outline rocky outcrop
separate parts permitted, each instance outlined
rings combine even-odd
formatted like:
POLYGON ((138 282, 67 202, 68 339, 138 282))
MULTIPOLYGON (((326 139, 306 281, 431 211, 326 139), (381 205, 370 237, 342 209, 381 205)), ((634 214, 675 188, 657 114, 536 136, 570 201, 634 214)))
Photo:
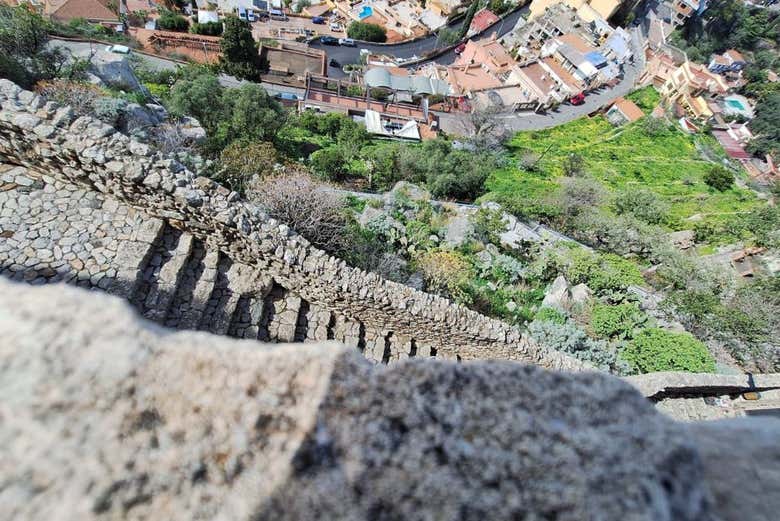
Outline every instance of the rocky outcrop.
POLYGON ((445 521, 537 519, 670 520, 771 520, 780 507, 777 443, 780 422, 758 420, 692 425, 678 424, 660 415, 645 398, 622 380, 597 373, 561 374, 508 362, 451 363, 416 360, 387 367, 373 366, 352 350, 333 343, 270 346, 194 332, 172 333, 136 317, 120 299, 56 284, 39 288, 0 282, 0 473, 0 518, 17 520, 64 519, 190 520, 433 519, 445 521))
POLYGON ((71 109, 47 101, 5 80, 0 80, 0 154, 5 163, 22 166, 27 171, 14 175, 3 187, 0 215, 4 239, 0 269, 4 274, 39 284, 61 279, 111 291, 135 302, 147 317, 179 328, 192 323, 207 325, 212 331, 265 340, 291 341, 308 338, 311 331, 318 332, 314 339, 342 338, 385 362, 412 356, 436 356, 453 359, 500 359, 523 360, 552 368, 583 368, 581 363, 563 354, 540 348, 524 337, 519 329, 469 310, 452 302, 350 267, 322 251, 220 185, 196 175, 177 162, 154 152, 150 146, 90 117, 75 118, 71 109), (113 214, 99 210, 105 205, 122 209, 124 215, 115 224, 113 214), (84 258, 70 256, 74 249, 96 264, 85 272, 84 258), (279 328, 263 322, 277 317, 279 328), (69 252, 62 249, 66 230, 69 252), (39 239, 47 245, 39 248, 32 244, 39 239), (80 202, 73 193, 86 194, 80 202), (113 234, 118 227, 124 231, 118 237, 113 234))
POLYGON ((138 79, 135 75, 131 67, 127 56, 103 50, 98 50, 93 55, 84 57, 90 58, 90 70, 106 84, 112 87, 129 91, 136 91, 141 89, 141 85, 138 79))

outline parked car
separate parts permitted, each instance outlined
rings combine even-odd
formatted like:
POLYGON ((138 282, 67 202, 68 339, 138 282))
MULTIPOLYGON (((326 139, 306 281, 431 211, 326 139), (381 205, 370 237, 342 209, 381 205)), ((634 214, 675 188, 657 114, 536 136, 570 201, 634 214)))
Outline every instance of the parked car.
POLYGON ((465 49, 466 48, 466 44, 464 43, 459 44, 454 50, 454 52, 456 55, 460 55, 465 49))
POLYGON ((356 47, 356 43, 353 39, 349 38, 341 38, 339 39, 338 40, 338 44, 342 46, 352 47, 356 47))
POLYGON ((334 59, 330 59, 329 64, 330 67, 339 68, 341 67, 341 64, 337 61, 334 59))
POLYGON ((269 15, 270 19, 280 21, 288 21, 288 17, 287 16, 282 10, 276 9, 270 9, 269 11, 269 15))
POLYGON ((343 28, 341 24, 336 22, 332 22, 331 24, 330 22, 330 30, 334 32, 342 32, 343 28))
POLYGON ((289 101, 297 101, 303 98, 293 93, 281 92, 274 95, 277 99, 289 101))
POLYGON ((325 20, 323 17, 319 16, 316 16, 311 19, 312 23, 317 24, 325 24, 325 20))
POLYGON ((245 8, 241 7, 239 7, 238 10, 238 17, 242 20, 247 21, 247 11, 245 8))
POLYGON ((247 10, 247 19, 250 23, 256 21, 256 17, 254 11, 250 10, 247 10))
POLYGON ((132 50, 128 47, 123 45, 108 45, 105 50, 109 52, 120 54, 130 54, 132 50))
POLYGON ((339 39, 329 36, 323 36, 320 38, 320 42, 324 45, 339 45, 340 43, 339 39))
POLYGON ((572 105, 581 105, 585 103, 585 97, 584 93, 578 93, 570 98, 569 101, 572 105))

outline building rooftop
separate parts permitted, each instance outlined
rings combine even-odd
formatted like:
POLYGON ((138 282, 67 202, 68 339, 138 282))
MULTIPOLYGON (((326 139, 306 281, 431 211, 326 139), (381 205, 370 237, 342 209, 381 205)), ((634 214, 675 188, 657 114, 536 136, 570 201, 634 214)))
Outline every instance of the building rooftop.
POLYGON ((498 78, 477 64, 473 65, 465 65, 447 67, 448 80, 458 94, 463 94, 472 91, 494 88, 502 85, 498 78))
POLYGON ((644 114, 640 108, 633 102, 625 98, 621 97, 616 100, 612 107, 620 112, 630 122, 636 121, 644 116, 644 114))
POLYGON ((584 40, 581 36, 573 32, 571 33, 564 34, 556 38, 561 42, 568 45, 583 54, 586 54, 590 52, 596 51, 596 48, 589 43, 584 40))
POLYGON ((500 45, 498 41, 490 39, 476 42, 470 39, 456 63, 456 65, 462 65, 481 64, 493 73, 499 73, 507 70, 515 61, 513 57, 500 45))
POLYGON ((375 67, 367 71, 364 76, 364 81, 369 87, 376 88, 378 87, 391 89, 395 91, 400 91, 409 92, 415 95, 449 95, 451 91, 449 84, 443 80, 421 76, 409 76, 408 73, 403 75, 399 74, 393 74, 388 68, 382 67, 375 67))
POLYGON ((80 18, 93 21, 119 22, 119 15, 110 7, 112 4, 111 0, 51 0, 46 2, 45 12, 52 18, 59 21, 67 21, 80 18))
POLYGON ((548 57, 542 60, 542 61, 567 89, 573 93, 579 92, 583 90, 584 86, 581 82, 570 73, 564 69, 560 63, 552 57, 548 57))
POLYGON ((491 11, 486 8, 483 8, 476 13, 473 18, 470 26, 470 30, 480 34, 482 32, 494 24, 500 21, 499 17, 491 11))

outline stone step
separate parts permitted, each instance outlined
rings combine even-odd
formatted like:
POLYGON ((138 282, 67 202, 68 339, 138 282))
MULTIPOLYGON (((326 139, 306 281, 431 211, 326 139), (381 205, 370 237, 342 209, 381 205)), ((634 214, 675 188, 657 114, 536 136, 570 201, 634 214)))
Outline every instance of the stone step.
POLYGON ((146 316, 146 312, 154 307, 149 305, 155 303, 154 299, 150 299, 150 295, 154 295, 163 266, 173 257, 179 245, 180 238, 184 235, 182 231, 165 224, 158 240, 153 243, 147 259, 142 268, 139 281, 130 301, 137 307, 142 315, 146 316))
POLYGON ((229 286, 228 272, 231 268, 233 263, 231 259, 224 255, 220 255, 217 264, 215 278, 213 287, 202 313, 197 330, 214 331, 215 321, 222 312, 221 310, 227 302, 232 292, 229 286))
POLYGON ((149 218, 141 221, 140 225, 134 231, 133 235, 129 241, 124 242, 118 250, 114 261, 117 273, 115 278, 108 289, 110 293, 129 300, 138 292, 142 281, 142 276, 162 238, 165 225, 161 219, 149 218))
POLYGON ((199 242, 197 249, 193 254, 189 263, 185 268, 185 280, 173 305, 173 309, 179 308, 178 326, 170 326, 184 329, 197 329, 215 286, 217 275, 217 268, 220 256, 219 251, 206 249, 203 243, 199 242))
POLYGON ((311 303, 306 314, 307 330, 306 341, 323 341, 329 339, 329 326, 331 321, 332 313, 325 308, 311 303))
POLYGON ((268 337, 270 341, 285 342, 292 342, 295 336, 301 302, 301 298, 290 293, 280 286, 277 286, 282 290, 273 295, 272 300, 266 308, 271 310, 268 322, 268 337))
POLYGON ((228 302, 228 308, 233 307, 233 309, 227 334, 232 337, 257 339, 259 335, 260 324, 263 319, 264 300, 273 287, 274 282, 271 277, 264 276, 243 265, 235 265, 234 269, 229 270, 228 277, 234 294, 228 302), (237 298, 234 308, 232 304, 232 300, 237 298))
POLYGON ((364 356, 369 360, 376 363, 381 363, 385 355, 386 334, 371 328, 366 328, 364 337, 365 339, 365 347, 363 351, 364 356))
POLYGON ((164 322, 167 316, 183 274, 183 268, 190 257, 194 240, 193 236, 187 233, 180 233, 175 247, 168 258, 163 260, 155 281, 150 287, 143 303, 143 315, 147 318, 159 322, 164 322))
POLYGON ((348 347, 359 349, 361 344, 361 336, 363 332, 362 324, 358 321, 352 320, 345 321, 343 343, 348 347))

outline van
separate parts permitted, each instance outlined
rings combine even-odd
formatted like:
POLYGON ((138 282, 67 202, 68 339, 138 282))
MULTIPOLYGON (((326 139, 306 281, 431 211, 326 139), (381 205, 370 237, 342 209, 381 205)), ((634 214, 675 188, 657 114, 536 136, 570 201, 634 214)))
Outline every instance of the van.
POLYGON ((356 41, 350 38, 340 38, 338 41, 339 45, 343 46, 352 47, 356 47, 356 41))
POLYGON ((325 24, 325 20, 323 17, 319 16, 316 16, 311 19, 311 21, 312 23, 317 24, 325 24))

